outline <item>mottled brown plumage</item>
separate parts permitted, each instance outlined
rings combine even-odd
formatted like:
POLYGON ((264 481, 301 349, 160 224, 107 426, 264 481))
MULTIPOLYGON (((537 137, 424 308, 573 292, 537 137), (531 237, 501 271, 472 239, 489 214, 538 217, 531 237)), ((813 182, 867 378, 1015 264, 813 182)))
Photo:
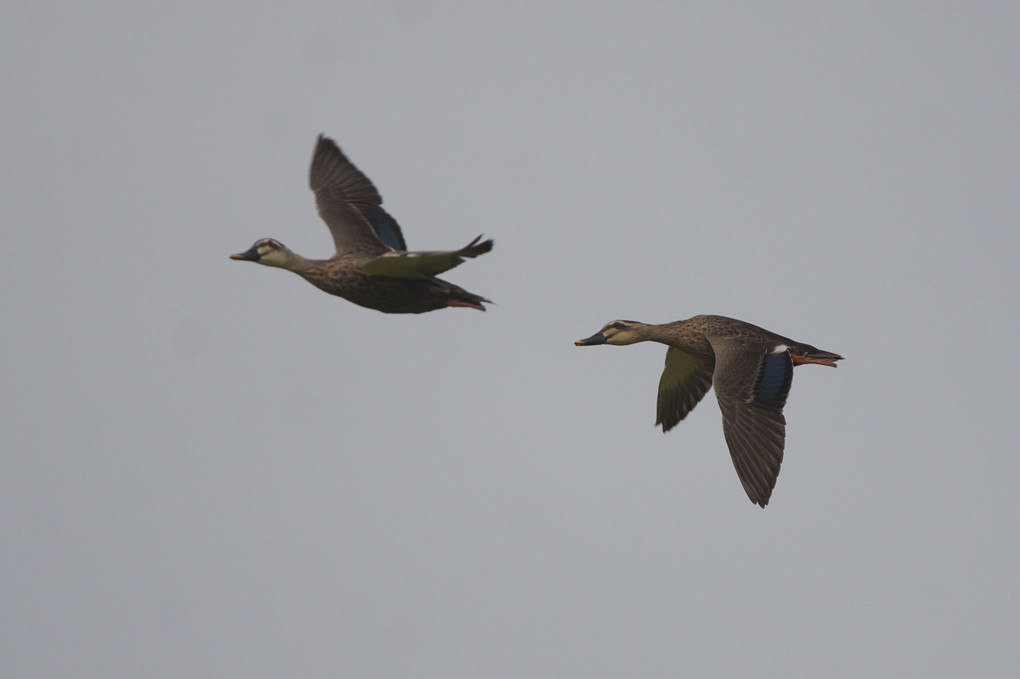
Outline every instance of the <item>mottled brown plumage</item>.
POLYGON ((315 195, 318 212, 329 228, 336 248, 335 254, 327 260, 311 260, 296 254, 274 239, 260 239, 246 252, 231 255, 232 259, 255 262, 292 271, 325 292, 342 297, 358 305, 389 313, 421 313, 447 307, 468 307, 484 311, 487 299, 436 277, 440 273, 456 267, 466 258, 473 258, 492 250, 493 241, 476 238, 461 250, 408 252, 399 225, 381 206, 382 198, 370 180, 349 161, 332 140, 320 134, 310 168, 310 186, 315 195))
POLYGON ((811 363, 834 367, 841 356, 781 336, 749 323, 721 316, 699 315, 687 320, 657 325, 628 321, 612 321, 591 337, 575 342, 579 346, 602 344, 626 345, 644 341, 654 341, 668 345, 664 372, 660 378, 656 422, 666 432, 683 420, 713 385, 722 412, 724 433, 735 469, 750 500, 763 508, 768 503, 779 473, 785 445, 785 419, 783 411, 791 385, 794 365, 811 363))

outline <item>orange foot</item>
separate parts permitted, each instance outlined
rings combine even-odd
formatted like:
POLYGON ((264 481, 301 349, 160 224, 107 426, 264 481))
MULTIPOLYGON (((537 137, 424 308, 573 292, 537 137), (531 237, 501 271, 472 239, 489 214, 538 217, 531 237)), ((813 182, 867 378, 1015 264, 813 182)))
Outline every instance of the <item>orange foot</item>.
POLYGON ((812 357, 806 354, 802 355, 791 354, 791 357, 794 364, 817 364, 836 368, 837 366, 835 362, 829 359, 827 359, 812 357))
POLYGON ((486 311, 485 307, 480 304, 475 304, 473 303, 455 300, 451 300, 447 302, 447 307, 463 307, 476 309, 482 311, 486 311))

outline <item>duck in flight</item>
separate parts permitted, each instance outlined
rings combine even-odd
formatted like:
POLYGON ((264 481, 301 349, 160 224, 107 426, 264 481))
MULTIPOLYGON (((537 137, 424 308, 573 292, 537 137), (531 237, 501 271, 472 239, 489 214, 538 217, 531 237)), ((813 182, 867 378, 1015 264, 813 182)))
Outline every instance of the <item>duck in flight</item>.
POLYGON ((779 473, 785 446, 785 419, 783 412, 792 383, 793 369, 796 365, 815 364, 833 367, 843 356, 791 340, 749 323, 721 316, 699 315, 686 320, 658 325, 619 320, 608 323, 596 335, 574 342, 579 346, 607 344, 624 345, 653 340, 668 346, 664 369, 659 384, 656 422, 665 433, 683 420, 713 386, 722 413, 724 434, 736 472, 750 500, 764 508, 768 503, 779 473))
POLYGON ((231 255, 231 259, 255 262, 292 271, 325 292, 342 297, 361 306, 389 313, 421 313, 448 307, 466 307, 485 311, 483 304, 491 301, 435 276, 493 249, 493 241, 479 236, 463 248, 453 251, 408 251, 399 224, 381 207, 382 198, 370 180, 349 161, 332 139, 319 135, 310 170, 310 186, 315 196, 318 213, 330 229, 336 249, 335 255, 325 260, 306 259, 272 238, 259 239, 248 251, 231 255))

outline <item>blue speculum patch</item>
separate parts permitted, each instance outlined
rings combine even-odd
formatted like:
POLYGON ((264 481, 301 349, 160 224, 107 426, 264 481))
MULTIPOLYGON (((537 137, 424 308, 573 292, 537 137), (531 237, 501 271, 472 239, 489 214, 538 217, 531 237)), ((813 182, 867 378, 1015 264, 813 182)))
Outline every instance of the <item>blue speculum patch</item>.
POLYGON ((764 358, 756 389, 756 401, 763 405, 780 410, 785 404, 792 382, 793 365, 788 351, 777 353, 767 354, 764 358))
POLYGON ((361 212, 369 222, 373 229, 381 240, 387 245, 396 250, 406 251, 406 245, 399 226, 393 218, 380 208, 372 208, 366 207, 361 209, 361 212))

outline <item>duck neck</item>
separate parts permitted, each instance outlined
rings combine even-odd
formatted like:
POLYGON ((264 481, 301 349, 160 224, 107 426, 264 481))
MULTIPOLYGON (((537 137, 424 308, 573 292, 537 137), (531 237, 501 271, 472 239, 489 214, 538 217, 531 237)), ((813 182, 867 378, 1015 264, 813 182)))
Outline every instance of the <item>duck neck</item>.
POLYGON ((664 344, 670 344, 670 339, 667 335, 664 325, 637 323, 635 329, 640 337, 640 341, 652 341, 664 344))
POLYGON ((280 267, 301 275, 306 273, 314 267, 315 262, 287 249, 285 258, 280 267))

